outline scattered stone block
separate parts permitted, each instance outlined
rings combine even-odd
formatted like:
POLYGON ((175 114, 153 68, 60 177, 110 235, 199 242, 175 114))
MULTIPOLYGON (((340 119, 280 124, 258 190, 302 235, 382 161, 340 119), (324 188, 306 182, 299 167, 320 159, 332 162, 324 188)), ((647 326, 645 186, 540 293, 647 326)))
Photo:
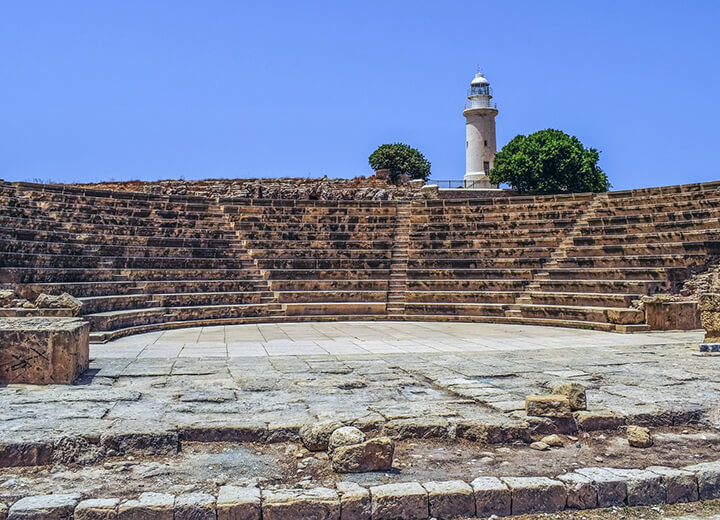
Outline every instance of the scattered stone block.
POLYGON ((74 520, 113 520, 117 518, 117 511, 119 503, 119 499, 88 499, 80 502, 76 507, 74 511, 74 520))
POLYGON ((625 418, 620 416, 609 410, 603 410, 601 411, 579 411, 574 414, 578 428, 584 431, 613 430, 617 429, 625 424, 625 418))
POLYGON ((371 514, 373 520, 410 519, 426 519, 428 515, 428 496, 424 488, 416 482, 389 484, 371 487, 370 491, 372 503, 371 514))
POLYGON ((8 512, 8 508, 6 504, 2 503, 0 503, 0 520, 6 520, 7 518, 8 512))
POLYGON ((661 476, 647 470, 631 469, 612 469, 611 471, 624 479, 627 487, 627 504, 631 506, 660 504, 665 502, 666 497, 666 490, 661 476))
POLYGON ((628 442, 631 447, 642 448, 646 448, 653 445, 653 439, 648 428, 633 425, 629 425, 626 432, 628 442))
POLYGON ((216 505, 217 515, 217 520, 260 520, 261 516, 261 497, 260 490, 255 487, 242 487, 227 485, 219 489, 216 505))
POLYGON ((437 518, 450 518, 471 516, 475 516, 475 499, 472 487, 460 480, 453 480, 455 481, 427 482, 422 485, 428 494, 430 516, 437 518))
POLYGON ((694 473, 697 479, 699 492, 699 498, 702 500, 707 500, 715 498, 720 498, 720 461, 713 461, 715 462, 704 463, 688 466, 683 469, 694 473))
POLYGON ((38 308, 50 309, 51 308, 66 308, 71 310, 73 316, 77 316, 83 305, 82 301, 74 297, 68 293, 65 292, 58 296, 42 293, 35 299, 35 306, 38 308))
POLYGON ((527 416, 550 417, 570 417, 572 416, 569 400, 565 395, 538 395, 536 396, 527 396, 525 401, 526 409, 527 416))
POLYGON ((392 468, 394 449, 394 442, 389 437, 380 437, 358 444, 338 447, 333 450, 331 454, 332 466, 334 471, 340 473, 356 473, 374 471, 386 471, 392 468))
POLYGON ((161 493, 147 492, 140 495, 137 500, 127 500, 121 503, 118 507, 118 520, 173 520, 174 516, 173 508, 175 500, 175 495, 161 493))
POLYGON ((331 453, 337 448, 341 446, 348 446, 363 443, 366 439, 365 435, 362 431, 355 427, 345 426, 335 430, 330 436, 328 444, 328 451, 331 453))
POLYGON ((299 430, 299 435, 304 447, 311 451, 320 451, 328 449, 329 439, 333 432, 344 426, 339 421, 321 421, 323 422, 305 425, 299 430))
POLYGON ((505 477, 501 479, 510 489, 511 493, 512 515, 561 511, 566 505, 566 492, 564 484, 559 481, 544 477, 505 477))
POLYGON ((370 492, 365 488, 355 483, 342 481, 338 483, 336 487, 340 496, 341 510, 341 520, 371 520, 371 503, 370 492))
POLYGON ((567 495, 567 507, 578 509, 588 509, 598 507, 598 496, 596 487, 593 481, 588 477, 578 473, 566 473, 556 478, 565 484, 567 495))
POLYGON ((340 520, 340 500, 336 491, 331 489, 319 487, 307 490, 303 489, 292 489, 264 490, 262 500, 262 520, 305 520, 310 518, 320 520, 340 520))
POLYGON ((684 502, 693 502, 698 500, 699 496, 697 480, 694 473, 689 471, 659 466, 652 466, 645 469, 661 476, 666 490, 666 498, 665 502, 669 504, 684 502))
POLYGON ((560 436, 556 434, 551 434, 553 435, 548 435, 542 438, 540 442, 541 442, 551 447, 560 447, 564 446, 563 440, 560 436))
POLYGON ((587 410, 586 391, 584 386, 575 382, 570 382, 554 387, 553 394, 564 395, 568 398, 570 405, 572 411, 587 410))
POLYGON ((80 494, 60 494, 58 495, 44 495, 25 497, 14 503, 10 508, 8 514, 8 520, 71 520, 74 510, 80 499, 80 494))
POLYGON ((493 477, 477 477, 471 484, 475 496, 476 514, 479 517, 488 517, 493 515, 500 516, 507 516, 511 514, 511 494, 510 490, 499 478, 493 477))
POLYGON ((625 504, 627 493, 627 487, 623 478, 605 468, 590 467, 592 468, 580 468, 575 472, 589 478, 594 484, 597 490, 598 503, 598 507, 602 507, 621 506, 625 504))
POLYGON ((174 520, 216 520, 216 500, 212 495, 205 493, 186 493, 176 497, 174 508, 174 520))
POLYGON ((31 318, 0 318, 0 384, 70 384, 89 367, 89 323, 79 318, 63 318, 33 317, 31 318))
POLYGON ((549 449, 551 447, 546 443, 541 441, 537 441, 530 444, 530 448, 539 451, 545 451, 549 449))

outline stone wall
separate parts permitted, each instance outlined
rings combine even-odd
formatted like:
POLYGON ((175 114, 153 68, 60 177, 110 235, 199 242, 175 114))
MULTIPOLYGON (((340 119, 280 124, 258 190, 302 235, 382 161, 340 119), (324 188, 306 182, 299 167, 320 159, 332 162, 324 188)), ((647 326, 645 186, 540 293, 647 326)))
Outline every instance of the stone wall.
POLYGON ((418 194, 417 190, 407 186, 397 186, 373 175, 371 178, 359 177, 350 179, 310 178, 230 179, 178 180, 110 182, 87 184, 78 184, 73 186, 118 191, 132 191, 164 195, 179 195, 202 196, 218 198, 282 199, 321 200, 389 200, 413 198, 418 194))

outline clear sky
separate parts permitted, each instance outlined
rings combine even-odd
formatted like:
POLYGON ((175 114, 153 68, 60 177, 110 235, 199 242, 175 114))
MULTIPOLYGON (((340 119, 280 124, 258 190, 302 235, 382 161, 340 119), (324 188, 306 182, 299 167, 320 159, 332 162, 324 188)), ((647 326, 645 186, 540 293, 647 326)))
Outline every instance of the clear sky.
POLYGON ((497 124, 499 148, 517 134, 553 127, 578 136, 585 145, 601 149, 601 164, 616 189, 720 179, 720 1, 652 1, 340 1, 102 0, 0 0, 0 177, 10 181, 40 179, 64 182, 172 178, 315 176, 345 177, 370 174, 366 158, 379 144, 400 141, 419 148, 432 163, 432 178, 459 179, 464 173, 464 120, 461 114, 469 84, 479 64, 492 85, 499 110, 497 124))

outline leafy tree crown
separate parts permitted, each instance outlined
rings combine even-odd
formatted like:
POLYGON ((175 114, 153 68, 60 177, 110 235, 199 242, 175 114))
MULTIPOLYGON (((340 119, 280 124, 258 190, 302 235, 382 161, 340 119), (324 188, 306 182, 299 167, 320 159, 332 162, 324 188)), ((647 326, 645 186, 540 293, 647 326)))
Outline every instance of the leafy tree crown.
POLYGON ((393 182, 398 182, 402 176, 406 176, 410 179, 421 179, 425 180, 429 177, 431 164, 418 150, 404 143, 394 143, 390 144, 384 144, 377 148, 369 157, 369 164, 373 170, 386 169, 390 171, 390 180, 393 182))
POLYGON ((495 184, 506 183, 519 192, 556 193, 604 192, 611 188, 607 176, 598 165, 599 153, 595 148, 585 148, 577 138, 555 129, 545 129, 526 136, 518 135, 505 145, 495 158, 494 165, 489 174, 490 182, 495 184))

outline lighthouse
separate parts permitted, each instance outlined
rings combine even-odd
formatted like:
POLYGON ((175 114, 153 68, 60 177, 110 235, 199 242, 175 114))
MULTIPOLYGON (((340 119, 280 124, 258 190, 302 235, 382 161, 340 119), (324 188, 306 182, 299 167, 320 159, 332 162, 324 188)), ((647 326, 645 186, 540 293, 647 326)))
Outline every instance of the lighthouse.
POLYGON ((466 119, 466 172, 464 178, 464 184, 466 188, 484 189, 493 189, 498 187, 490 184, 488 174, 493 165, 496 152, 496 137, 495 118, 498 113, 497 107, 491 104, 492 93, 489 82, 482 73, 478 72, 472 81, 468 93, 469 106, 466 105, 463 115, 466 119))

